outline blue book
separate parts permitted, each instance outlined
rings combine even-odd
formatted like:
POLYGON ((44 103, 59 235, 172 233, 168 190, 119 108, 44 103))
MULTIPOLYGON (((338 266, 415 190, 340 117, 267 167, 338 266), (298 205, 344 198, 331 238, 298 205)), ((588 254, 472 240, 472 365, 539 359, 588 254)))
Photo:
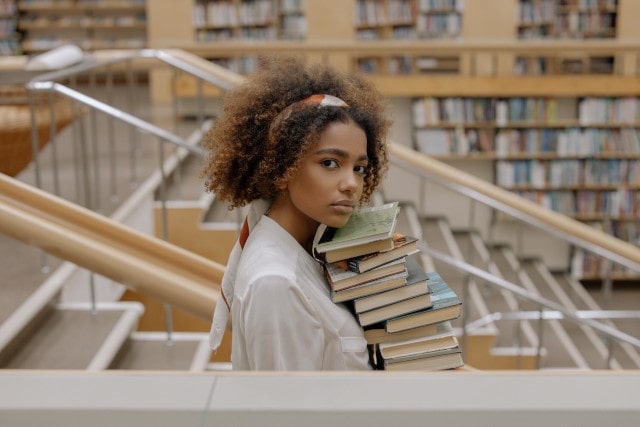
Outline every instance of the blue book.
POLYGON ((461 310, 462 302, 457 295, 437 273, 431 271, 428 276, 431 303, 430 307, 407 314, 386 320, 385 325, 386 331, 390 333, 402 331, 426 325, 454 319, 460 316, 461 310))

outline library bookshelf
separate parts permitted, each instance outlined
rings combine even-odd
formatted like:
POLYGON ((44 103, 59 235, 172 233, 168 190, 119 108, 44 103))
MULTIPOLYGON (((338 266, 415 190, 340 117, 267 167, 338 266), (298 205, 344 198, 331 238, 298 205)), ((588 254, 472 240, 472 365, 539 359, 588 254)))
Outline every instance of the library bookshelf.
MULTIPOLYGON (((533 97, 514 96, 444 97, 417 97, 412 100, 415 149, 446 161, 482 160, 494 169, 493 178, 496 184, 521 196, 628 241, 638 242, 640 199, 640 113, 638 96, 621 91, 618 96, 590 96, 586 95, 533 97)), ((576 277, 590 279, 602 276, 608 266, 589 254, 575 250, 571 266, 576 277)), ((630 273, 619 267, 613 267, 613 277, 617 279, 635 278, 630 273)))
MULTIPOLYGON (((432 2, 416 0, 330 0, 323 2, 304 1, 299 8, 306 16, 306 33, 298 39, 274 37, 269 40, 228 39, 223 41, 199 40, 193 34, 193 22, 185 23, 186 37, 168 44, 229 65, 237 60, 254 67, 256 63, 245 60, 266 53, 301 56, 310 61, 322 61, 341 69, 365 71, 386 96, 411 99, 411 106, 426 102, 471 111, 468 115, 425 122, 416 116, 413 107, 406 113, 412 116, 412 129, 408 136, 418 150, 421 133, 429 135, 425 144, 431 155, 463 167, 467 161, 481 162, 497 184, 634 242, 640 185, 634 172, 640 163, 640 151, 637 146, 639 122, 637 105, 640 92, 640 59, 637 42, 640 32, 630 17, 640 14, 640 2, 625 0, 598 2, 581 2, 566 0, 505 0, 432 2), (633 117, 620 120, 610 114, 588 118, 587 105, 593 110, 612 109, 633 117), (556 175, 567 168, 580 177, 577 181, 558 183, 556 175), (590 148, 566 148, 577 141, 585 141, 590 148), (537 181, 514 180, 522 175, 536 177, 537 181), (626 169, 626 174, 604 171, 626 169), (439 31, 425 30, 428 23, 439 31)), ((597 276, 602 269, 587 254, 573 254, 574 273, 582 277, 597 276)), ((178 94, 194 98, 200 89, 189 79, 178 79, 178 94)), ((218 90, 204 87, 205 96, 219 96, 218 90)))
POLYGON ((146 6, 144 0, 17 0, 15 10, 17 18, 17 30, 20 35, 21 50, 26 54, 34 54, 54 48, 64 44, 75 44, 86 50, 133 48, 142 48, 147 45, 146 30, 146 6))
POLYGON ((17 32, 17 11, 16 6, 17 0, 0 0, 0 56, 7 55, 15 55, 21 53, 19 35, 17 32))
MULTIPOLYGON (((143 7, 148 48, 180 48, 246 74, 257 66, 260 54, 300 55, 310 62, 325 62, 339 69, 366 72, 385 96, 408 99, 412 103, 459 104, 479 113, 451 121, 441 118, 427 124, 414 116, 411 107, 405 112, 414 119, 407 136, 419 148, 418 137, 421 132, 449 139, 434 156, 463 165, 468 161, 480 162, 493 172, 494 182, 549 204, 576 200, 572 210, 561 208, 576 218, 635 242, 634 212, 613 208, 607 199, 617 197, 637 209, 640 185, 632 181, 640 156, 635 144, 640 126, 637 103, 640 96, 640 28, 633 17, 640 16, 640 2, 635 0, 576 1, 572 0, 452 0, 435 2, 427 0, 171 0, 146 0, 143 7), (545 180, 548 172, 566 168, 582 172, 619 167, 628 170, 624 178, 607 177, 607 185, 586 181, 556 186, 545 180), (624 148, 614 150, 564 152, 557 149, 557 139, 604 140, 624 148), (587 103, 636 110, 634 118, 622 121, 608 116, 584 121, 587 103), (513 180, 517 170, 534 171, 536 182, 502 180, 511 170, 513 180), (543 149, 527 149, 542 146, 542 141, 556 141, 543 149), (454 141, 461 137, 462 153, 454 141), (606 209, 590 209, 606 203, 606 209)), ((168 100, 173 76, 155 69, 150 77, 154 101, 168 100)), ((181 76, 177 77, 177 94, 184 99, 194 99, 200 91, 195 81, 181 76)), ((97 0, 69 14, 86 16, 123 1, 97 0)), ((21 24, 23 15, 54 1, 17 1, 21 24)), ((66 16, 56 8, 82 1, 60 0, 43 15, 66 16)), ((133 0, 124 0, 131 15, 137 16, 140 6, 133 0)), ((206 97, 220 97, 218 89, 205 86, 202 91, 206 97)), ((38 28, 25 28, 24 47, 38 28)), ((85 38, 91 41, 96 28, 82 29, 85 38)), ((600 267, 582 269, 589 276, 600 267)))
POLYGON ((618 12, 618 1, 612 0, 587 1, 582 0, 518 0, 518 15, 517 32, 518 38, 578 38, 582 39, 591 38, 616 38, 616 24, 618 12))

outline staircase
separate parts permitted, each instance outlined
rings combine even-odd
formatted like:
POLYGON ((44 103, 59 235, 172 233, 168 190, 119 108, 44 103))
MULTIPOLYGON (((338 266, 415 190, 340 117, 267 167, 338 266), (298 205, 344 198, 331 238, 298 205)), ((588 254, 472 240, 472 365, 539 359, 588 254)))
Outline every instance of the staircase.
MULTIPOLYGON (((189 371, 204 371, 210 369, 228 369, 228 365, 212 365, 206 332, 138 331, 139 322, 145 311, 142 303, 120 301, 96 304, 59 302, 65 280, 55 283, 60 271, 71 267, 64 264, 35 290, 19 308, 0 325, 0 367, 6 369, 168 370, 189 371)), ((467 365, 480 369, 551 369, 574 370, 603 369, 639 369, 640 359, 637 350, 630 346, 616 344, 611 359, 606 342, 590 328, 566 319, 552 319, 541 322, 536 319, 517 320, 497 317, 463 335, 463 327, 496 313, 537 312, 540 308, 501 289, 494 287, 425 254, 418 254, 419 259, 427 270, 437 270, 464 302, 464 315, 454 322, 464 348, 467 365)), ((598 310, 602 309, 590 292, 566 274, 549 271, 539 258, 519 259, 509 245, 486 242, 476 230, 451 229, 445 217, 421 217, 411 203, 403 202, 398 231, 417 236, 431 248, 486 271, 554 301, 572 310, 598 310)), ((236 213, 228 211, 226 205, 215 203, 215 199, 205 198, 201 201, 168 203, 168 218, 176 217, 180 228, 170 227, 176 235, 189 236, 186 241, 208 241, 225 233, 231 245, 237 228, 236 213)), ((624 330, 633 335, 633 322, 626 321, 624 330)))
MULTIPOLYGON (((436 269, 458 295, 463 296, 465 315, 454 322, 460 338, 465 341, 466 363, 478 369, 541 369, 545 370, 636 369, 640 367, 637 349, 625 343, 613 345, 613 356, 609 357, 609 348, 605 339, 591 328, 563 318, 540 320, 523 316, 522 320, 510 318, 507 314, 513 312, 536 314, 541 308, 537 304, 523 300, 506 291, 475 278, 443 262, 420 255, 423 267, 436 269), (492 322, 482 322, 482 328, 473 329, 463 336, 463 323, 473 324, 483 318, 493 318, 492 322)), ((419 236, 429 248, 481 269, 572 310, 604 310, 583 285, 565 272, 551 272, 540 258, 519 258, 508 244, 487 242, 477 230, 452 229, 445 217, 421 217, 412 203, 403 202, 399 228, 401 232, 419 236)), ((603 320, 605 324, 619 329, 633 336, 639 336, 640 326, 636 319, 617 322, 603 320)), ((628 295, 616 305, 615 300, 607 309, 631 310, 634 301, 640 301, 640 290, 628 290, 628 295)))
MULTIPOLYGON (((164 313, 171 307, 123 299, 121 285, 89 275, 78 267, 0 234, 0 294, 0 369, 141 370, 198 371, 228 369, 230 365, 211 363, 212 357, 207 341, 208 322, 192 327, 165 327, 164 313)), ((421 252, 417 255, 426 271, 437 271, 463 300, 463 315, 453 322, 461 341, 467 365, 479 369, 542 369, 547 370, 638 369, 640 365, 639 349, 627 344, 609 343, 591 328, 563 318, 539 320, 534 316, 541 307, 421 252), (513 312, 524 314, 520 320, 508 315, 513 312)), ((398 231, 418 237, 431 249, 480 269, 571 310, 636 310, 640 295, 638 290, 615 291, 611 300, 604 300, 598 292, 590 291, 564 272, 549 271, 540 258, 520 258, 508 244, 489 241, 477 230, 452 228, 445 216, 422 216, 411 202, 403 202, 398 231)), ((235 239, 240 212, 229 212, 227 206, 202 193, 202 183, 198 176, 201 159, 186 155, 167 178, 170 185, 162 191, 155 187, 144 190, 151 193, 151 205, 138 221, 147 231, 194 252, 223 262, 235 239), (165 237, 160 214, 166 210, 169 234, 165 237), (168 198, 166 204, 160 205, 160 192, 168 198)), ((102 191, 99 205, 106 216, 121 213, 120 202, 129 200, 146 187, 145 181, 157 171, 157 145, 136 142, 133 151, 125 145, 115 148, 118 165, 137 160, 138 181, 121 172, 116 174, 117 195, 102 191)), ((600 321, 633 336, 640 336, 639 320, 612 319, 600 321)), ((58 147, 63 161, 70 162, 73 157, 72 128, 66 130, 58 147)), ((74 176, 62 175, 64 197, 72 200, 82 187, 74 176)), ((117 140, 127 141, 129 130, 116 127, 117 140)), ((43 153, 42 167, 51 167, 49 146, 43 153)), ((33 170, 27 170, 19 179, 33 184, 33 170)), ((162 113, 150 113, 155 122, 163 122, 162 113)), ((187 132, 195 132, 193 123, 182 123, 187 132)), ((378 193, 375 203, 381 203, 386 198, 378 193)), ((121 214, 123 222, 134 214, 121 214)), ((137 102, 144 102, 146 94, 141 94, 137 102)), ((44 186, 51 187, 51 181, 45 179, 44 186)), ((99 138, 108 132, 96 132, 99 138)), ((74 167, 63 163, 70 170, 74 167)))

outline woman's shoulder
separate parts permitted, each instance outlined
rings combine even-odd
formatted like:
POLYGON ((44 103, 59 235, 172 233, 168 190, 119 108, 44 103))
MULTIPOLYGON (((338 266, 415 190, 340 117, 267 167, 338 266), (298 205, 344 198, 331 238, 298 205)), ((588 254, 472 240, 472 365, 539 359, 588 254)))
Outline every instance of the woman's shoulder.
POLYGON ((297 248, 288 240, 292 239, 285 230, 275 228, 274 225, 263 219, 255 226, 246 242, 240 259, 239 270, 251 276, 270 274, 286 275, 294 277, 299 255, 297 248))
POLYGON ((243 253, 241 257, 236 278, 235 290, 236 294, 244 295, 248 292, 253 292, 267 288, 272 292, 289 292, 292 288, 297 287, 295 256, 291 255, 287 256, 277 248, 270 244, 253 246, 243 253))

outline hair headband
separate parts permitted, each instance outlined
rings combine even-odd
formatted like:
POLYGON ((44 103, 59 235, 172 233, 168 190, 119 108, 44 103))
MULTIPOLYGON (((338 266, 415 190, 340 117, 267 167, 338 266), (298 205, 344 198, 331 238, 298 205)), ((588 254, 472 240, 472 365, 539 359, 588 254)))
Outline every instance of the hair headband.
MULTIPOLYGON (((314 94, 302 100, 297 102, 309 105, 329 106, 342 107, 348 107, 347 103, 341 99, 335 96, 326 94, 314 94)), ((297 103, 293 103, 292 106, 297 103)))
POLYGON ((315 94, 298 101, 296 101, 289 105, 284 109, 274 118, 270 127, 273 128, 289 118, 294 111, 299 111, 305 107, 311 106, 328 107, 338 107, 347 108, 348 104, 344 101, 336 96, 325 94, 315 94))

